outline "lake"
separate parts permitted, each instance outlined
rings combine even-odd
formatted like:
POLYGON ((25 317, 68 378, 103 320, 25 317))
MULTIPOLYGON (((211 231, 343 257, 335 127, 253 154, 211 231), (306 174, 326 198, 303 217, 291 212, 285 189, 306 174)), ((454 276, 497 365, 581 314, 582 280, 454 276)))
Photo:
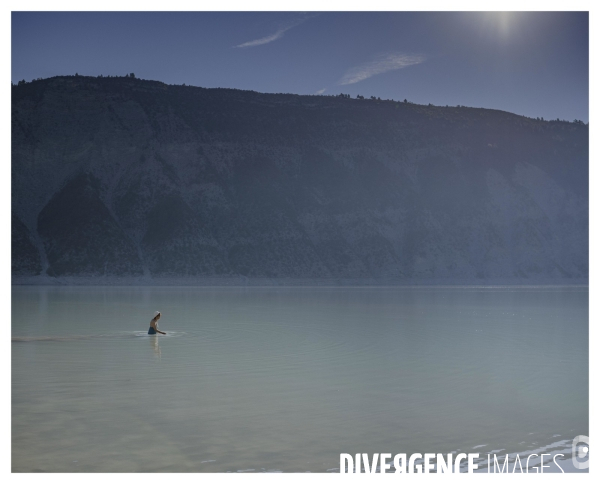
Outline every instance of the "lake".
POLYGON ((340 453, 481 452, 513 453, 552 452, 570 448, 571 439, 580 434, 589 435, 588 404, 588 287, 211 287, 68 287, 12 286, 12 472, 339 472, 340 453), (167 336, 147 336, 149 322, 156 310, 163 312, 159 327, 167 336))

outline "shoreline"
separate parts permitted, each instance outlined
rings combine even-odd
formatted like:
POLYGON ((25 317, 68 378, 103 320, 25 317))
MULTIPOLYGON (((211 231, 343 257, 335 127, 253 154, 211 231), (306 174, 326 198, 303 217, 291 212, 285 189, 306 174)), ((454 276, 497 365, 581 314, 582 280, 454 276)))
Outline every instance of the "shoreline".
POLYGON ((161 286, 182 286, 269 287, 370 287, 432 287, 436 286, 461 287, 511 286, 515 287, 542 286, 589 286, 589 279, 577 278, 538 278, 534 279, 520 278, 497 278, 483 279, 461 278, 415 278, 399 279, 329 278, 325 279, 311 278, 275 278, 261 277, 251 278, 242 276, 220 277, 143 277, 79 276, 54 277, 46 276, 11 276, 11 286, 161 286))

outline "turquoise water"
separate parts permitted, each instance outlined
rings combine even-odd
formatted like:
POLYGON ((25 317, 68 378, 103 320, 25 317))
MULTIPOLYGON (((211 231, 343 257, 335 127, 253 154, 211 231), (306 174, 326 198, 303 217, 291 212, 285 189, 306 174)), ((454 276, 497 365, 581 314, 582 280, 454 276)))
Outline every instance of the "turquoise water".
POLYGON ((50 472, 236 472, 241 471, 338 472, 340 453, 482 452, 526 452, 542 448, 564 448, 577 435, 588 434, 588 289, 579 287, 401 288, 214 288, 166 287, 14 287, 12 291, 12 471, 19 472, 45 471, 50 472), (155 309, 164 313, 158 325, 168 336, 145 334, 155 309))

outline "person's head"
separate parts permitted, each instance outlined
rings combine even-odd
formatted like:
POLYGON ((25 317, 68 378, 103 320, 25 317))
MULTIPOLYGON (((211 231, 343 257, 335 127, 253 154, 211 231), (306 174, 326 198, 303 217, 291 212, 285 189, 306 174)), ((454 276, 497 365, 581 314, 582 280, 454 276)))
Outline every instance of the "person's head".
POLYGON ((161 315, 162 314, 158 311, 156 311, 154 316, 156 320, 160 319, 161 315))

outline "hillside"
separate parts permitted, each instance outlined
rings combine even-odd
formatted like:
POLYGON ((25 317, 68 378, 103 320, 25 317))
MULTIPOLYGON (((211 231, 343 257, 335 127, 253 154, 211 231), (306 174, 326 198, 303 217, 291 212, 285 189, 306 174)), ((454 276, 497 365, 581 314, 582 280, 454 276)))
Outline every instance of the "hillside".
POLYGON ((210 277, 284 280, 375 281, 398 283, 586 283, 588 275, 588 126, 578 123, 536 120, 500 111, 474 108, 425 106, 402 102, 322 96, 304 96, 168 85, 131 78, 98 78, 69 76, 36 81, 12 87, 12 281, 53 278, 135 278, 155 283, 172 278, 195 280, 210 277))

